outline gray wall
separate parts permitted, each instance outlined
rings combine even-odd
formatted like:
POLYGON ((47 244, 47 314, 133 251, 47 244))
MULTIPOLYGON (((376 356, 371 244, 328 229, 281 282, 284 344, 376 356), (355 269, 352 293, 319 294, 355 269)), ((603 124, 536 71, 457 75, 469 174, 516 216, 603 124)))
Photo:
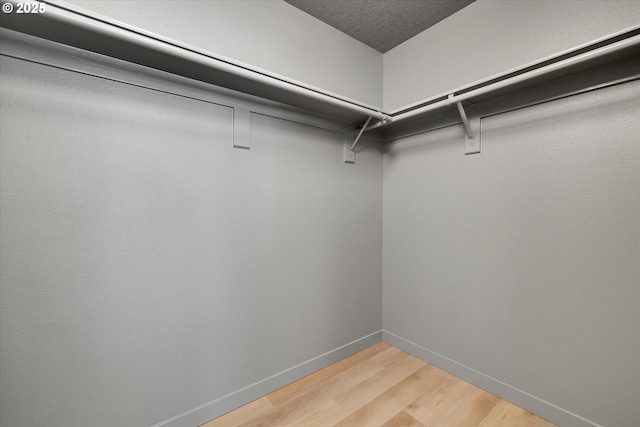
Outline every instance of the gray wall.
POLYGON ((467 7, 384 54, 384 110, 391 111, 459 87, 561 52, 640 24, 640 2, 631 0, 478 0, 467 7))
POLYGON ((544 411, 551 409, 545 401, 577 416, 565 417, 561 425, 592 425, 579 423, 580 416, 599 426, 632 427, 640 425, 640 286, 640 120, 640 82, 634 82, 482 119, 482 154, 464 156, 462 126, 449 127, 394 141, 384 148, 383 326, 393 339, 467 377, 517 399, 528 399, 544 411))
POLYGON ((239 61, 355 100, 382 108, 382 54, 281 0, 171 0, 159 1, 137 0, 72 0, 55 2, 82 8, 135 27, 239 61))
MULTIPOLYGON (((232 148, 233 99, 183 86, 187 98, 2 56, 1 65, 0 178, 1 229, 0 302, 1 374, 0 423, 3 427, 142 426, 155 424, 232 393, 374 333, 381 329, 381 152, 377 144, 364 141, 354 166, 342 163, 345 124, 327 122, 327 128, 305 124, 325 121, 269 106, 251 115, 251 150, 232 148)), ((195 417, 170 425, 194 425, 195 417)), ((167 91, 180 93, 182 86, 174 84, 167 91)))
MULTIPOLYGON (((392 142, 384 156, 384 186, 380 148, 371 139, 360 145, 356 165, 342 165, 342 145, 347 125, 193 86, 181 79, 167 90, 164 76, 154 80, 166 93, 3 57, 0 91, 0 341, 0 424, 4 426, 147 426, 193 410, 167 425, 196 425, 196 420, 247 399, 246 386, 256 397, 280 380, 282 384, 329 361, 324 354, 344 355, 382 327, 410 349, 422 349, 492 384, 501 384, 507 396, 531 395, 543 411, 556 405, 569 416, 566 426, 582 418, 606 427, 640 425, 638 409, 640 240, 638 82, 483 119, 483 154, 464 157, 461 127, 452 127, 392 142), (236 105, 251 108, 250 151, 231 148, 236 105)), ((167 2, 167 9, 146 8, 143 1, 128 9, 102 1, 95 4, 98 11, 154 31, 214 50, 205 40, 225 40, 191 30, 202 24, 211 32, 225 28, 186 21, 170 11, 187 2, 167 2)), ((625 3, 609 12, 618 15, 568 41, 574 44, 597 37, 637 16, 637 3, 625 3)), ((348 95, 337 83, 357 76, 334 65, 353 53, 348 42, 338 36, 334 43, 347 43, 343 57, 324 56, 320 61, 342 75, 327 74, 327 88, 348 95)), ((285 32, 264 33, 269 59, 292 58, 288 65, 311 64, 276 42, 285 32)), ((251 61, 262 49, 231 37, 228 47, 251 61)), ((413 67, 405 67, 407 85, 417 99, 429 87, 425 79, 412 80, 413 67)), ((148 76, 133 67, 124 79, 145 86, 148 76)), ((354 55, 347 63, 362 70, 376 65, 354 55)), ((108 75, 111 65, 85 54, 95 68, 108 75)), ((367 93, 378 73, 359 86, 347 85, 367 93)), ((569 22, 575 3, 554 18, 569 22)), ((582 12, 587 16, 604 6, 596 1, 582 12)), ((320 76, 327 69, 313 64, 320 76)))

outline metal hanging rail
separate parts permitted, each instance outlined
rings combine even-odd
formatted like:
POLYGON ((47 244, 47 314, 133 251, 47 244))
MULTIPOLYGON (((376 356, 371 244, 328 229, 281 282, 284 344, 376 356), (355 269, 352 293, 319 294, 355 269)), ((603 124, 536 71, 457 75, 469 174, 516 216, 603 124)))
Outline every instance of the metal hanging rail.
POLYGON ((376 123, 368 126, 363 130, 367 131, 379 128, 391 124, 397 124, 409 119, 427 115, 432 112, 457 106, 465 126, 466 134, 470 132, 461 102, 471 100, 521 85, 525 82, 532 81, 571 68, 576 68, 580 65, 589 62, 594 62, 606 56, 611 56, 624 51, 631 51, 633 55, 640 55, 640 28, 635 28, 593 43, 586 47, 581 47, 555 56, 558 62, 552 62, 554 57, 541 61, 537 64, 529 65, 518 70, 512 70, 500 76, 487 79, 483 82, 473 84, 459 88, 444 95, 437 96, 426 100, 420 103, 415 107, 402 109, 400 114, 391 114, 392 120, 376 123))
MULTIPOLYGON (((542 78, 566 72, 581 71, 580 66, 589 63, 596 63, 605 57, 609 58, 631 50, 633 55, 640 55, 640 26, 630 29, 545 59, 457 89, 403 108, 397 114, 389 113, 344 97, 185 44, 109 19, 95 16, 76 7, 62 2, 45 0, 46 13, 28 15, 4 14, 0 23, 3 27, 72 46, 147 66, 264 98, 360 123, 369 118, 350 147, 352 151, 364 132, 456 107, 462 116, 466 116, 462 102, 471 100, 475 101, 528 84, 534 84, 542 78), (369 124, 374 118, 378 122, 369 124)), ((465 123, 466 136, 473 136, 470 125, 465 123)))
MULTIPOLYGON (((59 2, 43 1, 46 7, 46 13, 25 15, 5 14, 0 22, 4 27, 65 44, 133 62, 214 84, 235 90, 300 107, 314 110, 312 103, 318 103, 324 106, 318 111, 325 114, 335 112, 337 117, 360 120, 367 116, 379 120, 391 120, 387 114, 375 108, 324 90, 307 85, 195 47, 179 43, 175 41, 107 18, 97 17, 74 6, 59 2), (340 114, 351 111, 351 115, 340 114)), ((18 2, 8 1, 15 6, 18 2)))

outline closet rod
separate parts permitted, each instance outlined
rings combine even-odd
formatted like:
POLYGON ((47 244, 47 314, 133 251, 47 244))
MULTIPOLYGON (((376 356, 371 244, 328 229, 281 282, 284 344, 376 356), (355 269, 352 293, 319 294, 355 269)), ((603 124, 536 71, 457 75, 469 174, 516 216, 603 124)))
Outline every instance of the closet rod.
MULTIPOLYGON (((458 89, 444 96, 439 96, 426 100, 418 105, 428 104, 396 115, 392 115, 393 121, 379 122, 368 126, 363 130, 367 131, 386 126, 391 123, 395 124, 419 116, 425 116, 432 111, 454 106, 460 102, 484 95, 537 78, 605 56, 640 46, 640 33, 605 45, 551 64, 534 68, 535 66, 527 66, 522 69, 535 68, 498 81, 495 77, 488 80, 495 82, 483 84, 473 84, 458 89)), ((518 72, 511 71, 505 75, 514 74, 518 72)), ((638 33, 637 28, 630 33, 638 33)), ((538 64, 543 64, 549 61, 545 60, 538 64)), ((574 51, 584 50, 584 48, 579 48, 574 51)), ((595 45, 601 45, 601 41, 595 45)), ((566 53, 558 56, 566 56, 566 53)))
MULTIPOLYGON (((111 19, 103 17, 64 2, 44 1, 47 10, 38 17, 46 22, 38 22, 32 19, 20 19, 12 14, 2 18, 15 20, 2 26, 63 43, 75 34, 90 34, 97 35, 107 40, 122 42, 127 48, 138 47, 172 58, 187 61, 214 71, 237 77, 244 80, 254 82, 269 88, 352 112, 353 113, 383 121, 392 120, 386 113, 341 96, 264 70, 169 39, 111 19)), ((76 47, 85 48, 81 43, 89 43, 76 36, 74 40, 76 47)), ((94 49, 90 45, 88 49, 101 53, 100 48, 94 49)), ((17 4, 15 0, 11 0, 7 3, 17 4)))

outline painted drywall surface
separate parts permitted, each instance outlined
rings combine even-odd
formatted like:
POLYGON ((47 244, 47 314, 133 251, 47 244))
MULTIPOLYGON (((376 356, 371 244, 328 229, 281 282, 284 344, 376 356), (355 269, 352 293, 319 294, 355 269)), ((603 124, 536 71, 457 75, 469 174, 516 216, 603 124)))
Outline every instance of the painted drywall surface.
POLYGON ((640 341, 640 269, 640 173, 638 167, 640 160, 640 83, 636 82, 482 119, 482 154, 467 156, 463 155, 463 130, 459 125, 395 141, 384 152, 383 230, 383 329, 603 426, 640 426, 640 341))
POLYGON ((631 27, 640 25, 640 2, 621 0, 598 1, 594 0, 478 0, 467 7, 384 54, 384 110, 392 111, 442 93, 523 65, 631 27))
POLYGON ((167 1, 127 0, 72 0, 58 3, 76 6, 145 30, 296 80, 378 108, 382 107, 382 54, 281 0, 214 0, 167 1))
POLYGON ((381 329, 381 153, 379 147, 364 143, 354 166, 342 164, 343 133, 252 114, 252 150, 232 148, 232 108, 3 57, 1 87, 0 189, 1 215, 0 315, 1 353, 0 425, 7 426, 143 426, 161 422, 381 329))

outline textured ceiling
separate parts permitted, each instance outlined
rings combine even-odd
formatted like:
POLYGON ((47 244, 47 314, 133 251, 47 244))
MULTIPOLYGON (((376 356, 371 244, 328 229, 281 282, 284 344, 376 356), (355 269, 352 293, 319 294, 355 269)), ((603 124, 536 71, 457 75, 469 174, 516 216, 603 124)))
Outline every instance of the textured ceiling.
POLYGON ((384 53, 475 1, 476 0, 284 0, 292 5, 382 53, 384 53))

